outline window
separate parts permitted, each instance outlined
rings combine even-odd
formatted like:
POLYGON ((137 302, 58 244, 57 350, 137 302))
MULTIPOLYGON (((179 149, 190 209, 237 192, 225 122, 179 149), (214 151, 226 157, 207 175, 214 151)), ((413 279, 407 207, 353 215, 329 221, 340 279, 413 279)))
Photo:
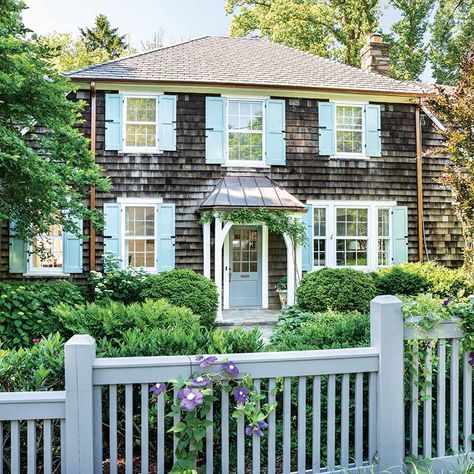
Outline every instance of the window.
POLYGON ((336 105, 336 153, 342 155, 346 154, 355 155, 362 155, 364 150, 363 133, 363 106, 359 105, 336 105))
POLYGON ((313 216, 313 259, 312 264, 314 268, 329 267, 354 267, 362 269, 375 269, 381 266, 389 265, 392 261, 392 208, 396 206, 396 202, 378 201, 315 201, 312 206, 313 216))
POLYGON ((62 226, 58 225, 52 225, 48 234, 43 234, 37 237, 31 248, 32 256, 30 266, 30 272, 63 272, 63 235, 62 226), (37 251, 41 248, 41 252, 37 251))
POLYGON ((326 233, 326 208, 322 208, 314 207, 314 217, 313 215, 314 222, 313 224, 314 228, 314 266, 319 267, 326 266, 326 240, 327 242, 326 233))
POLYGON ((237 100, 233 99, 228 101, 228 158, 230 162, 263 162, 263 101, 259 100, 237 100))
POLYGON ((378 211, 378 265, 380 266, 389 265, 390 261, 390 209, 386 208, 379 208, 378 211))
POLYGON ((124 235, 125 243, 125 262, 126 266, 141 267, 154 271, 156 256, 155 258, 156 241, 155 222, 156 208, 152 204, 151 206, 127 205, 125 208, 125 231, 124 235))
POLYGON ((157 132, 158 128, 157 123, 158 118, 157 107, 157 97, 149 96, 125 96, 125 147, 131 149, 157 149, 157 132))
POLYGON ((364 208, 360 209, 356 208, 337 208, 336 213, 336 258, 337 266, 367 266, 368 260, 367 256, 368 246, 368 209, 364 208))

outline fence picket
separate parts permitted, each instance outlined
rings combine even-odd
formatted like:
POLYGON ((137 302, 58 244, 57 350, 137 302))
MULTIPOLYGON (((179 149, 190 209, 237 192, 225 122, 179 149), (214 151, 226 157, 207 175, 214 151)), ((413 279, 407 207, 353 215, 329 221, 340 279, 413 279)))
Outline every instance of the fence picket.
POLYGON ((162 393, 157 396, 157 402, 156 406, 157 410, 157 468, 158 474, 165 474, 165 395, 166 394, 162 393))
POLYGON ((327 402, 327 466, 330 471, 333 471, 335 466, 335 437, 336 433, 335 426, 335 422, 336 418, 335 413, 336 384, 336 375, 329 375, 328 379, 327 402))
POLYGON ((66 441, 66 424, 65 419, 61 419, 60 422, 60 462, 61 474, 66 474, 66 448, 67 450, 66 441))
MULTIPOLYGON (((175 464, 176 460, 176 451, 178 443, 178 439, 174 433, 173 435, 173 461, 175 464)), ((179 424, 180 420, 180 415, 178 414, 173 417, 173 425, 179 424)), ((176 400, 178 396, 179 390, 175 387, 173 391, 173 400, 176 400)))
POLYGON ((410 432, 411 450, 411 454, 416 457, 418 456, 418 446, 419 414, 419 404, 418 400, 419 396, 419 360, 418 345, 417 343, 413 350, 412 361, 412 371, 410 379, 410 395, 411 399, 410 408, 410 432))
POLYGON ((36 474, 36 425, 35 420, 28 420, 27 423, 27 474, 36 474))
POLYGON ((125 468, 126 474, 133 474, 133 384, 126 384, 125 387, 125 468))
POLYGON ((52 436, 53 432, 52 427, 52 420, 44 420, 43 427, 43 453, 44 473, 53 473, 53 461, 52 440, 52 436))
POLYGON ((431 458, 432 448, 432 348, 430 344, 426 351, 425 364, 427 374, 425 380, 425 399, 423 403, 423 424, 424 428, 423 433, 423 455, 427 458, 431 458))
POLYGON ((117 443, 117 386, 115 385, 110 385, 109 388, 109 443, 110 451, 109 456, 110 470, 110 474, 117 474, 117 464, 118 460, 117 443))
MULTIPOLYGON (((214 438, 213 425, 211 425, 206 428, 206 474, 213 474, 213 468, 214 460, 213 456, 214 450, 214 438)), ((206 416, 206 420, 213 422, 213 402, 212 402, 208 413, 206 416)), ((215 388, 211 385, 208 387, 212 390, 215 388)))
POLYGON ((441 338, 438 342, 438 362, 437 385, 437 442, 436 453, 439 458, 445 456, 446 426, 446 340, 441 338))
POLYGON ((10 435, 11 439, 11 474, 20 474, 20 425, 19 421, 11 421, 11 431, 10 435))
POLYGON ((141 461, 141 474, 148 474, 149 470, 148 468, 149 460, 149 398, 148 400, 149 392, 148 384, 141 384, 141 461))
POLYGON ((223 474, 228 474, 229 470, 229 395, 227 391, 223 388, 221 395, 221 466, 223 474))
MULTIPOLYGON (((268 420, 269 427, 268 428, 268 474, 275 474, 276 470, 276 413, 274 409, 270 414, 268 420)), ((268 402, 270 404, 275 404, 276 398, 274 391, 276 390, 276 382, 274 378, 270 378, 268 384, 268 391, 269 389, 268 402)))
POLYGON ((245 421, 242 415, 237 421, 237 474, 245 474, 245 421))
POLYGON ((313 394, 312 417, 313 415, 312 424, 312 465, 313 473, 319 473, 321 465, 321 377, 316 375, 313 379, 313 394))
POLYGON ((368 434, 369 438, 368 449, 368 454, 369 462, 372 463, 375 457, 377 447, 376 446, 376 430, 377 418, 376 420, 377 412, 377 392, 376 390, 377 376, 374 372, 369 375, 369 427, 368 434))
POLYGON ((286 474, 291 471, 291 378, 284 378, 283 387, 283 473, 286 474))
POLYGON ((343 468, 347 468, 349 464, 349 398, 350 378, 349 374, 344 374, 342 379, 341 398, 341 402, 342 406, 341 411, 341 465, 343 468))
POLYGON ((94 422, 94 472, 98 474, 98 473, 102 472, 103 448, 102 425, 102 386, 94 386, 93 393, 94 400, 93 404, 94 422))
POLYGON ((354 426, 355 462, 357 467, 361 467, 363 462, 363 406, 364 408, 363 399, 363 373, 357 373, 355 383, 355 405, 354 426))
POLYGON ((469 363, 469 354, 466 353, 463 358, 463 418, 464 452, 469 453, 472 449, 472 438, 471 440, 472 432, 472 395, 473 391, 472 382, 472 367, 469 363))
MULTIPOLYGON (((260 459, 260 437, 254 434, 252 438, 252 474, 260 474, 260 468, 261 464, 260 459)), ((259 396, 261 387, 260 379, 255 379, 254 384, 255 393, 259 396)), ((256 406, 260 407, 260 403, 258 401, 256 406)))
POLYGON ((459 341, 456 339, 451 339, 451 355, 450 378, 450 447, 456 456, 459 452, 459 375, 459 341))
POLYGON ((297 431, 298 449, 297 464, 298 474, 304 474, 306 471, 306 377, 299 377, 298 382, 298 412, 297 431))

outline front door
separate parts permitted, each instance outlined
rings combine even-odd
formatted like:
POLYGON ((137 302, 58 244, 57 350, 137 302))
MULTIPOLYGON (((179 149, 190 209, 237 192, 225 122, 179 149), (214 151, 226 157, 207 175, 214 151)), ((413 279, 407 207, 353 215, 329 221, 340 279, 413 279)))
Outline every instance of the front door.
POLYGON ((230 266, 229 277, 230 281, 229 285, 230 295, 229 301, 231 307, 257 306, 261 306, 261 235, 260 228, 256 226, 233 226, 230 232, 231 245, 230 246, 230 266))

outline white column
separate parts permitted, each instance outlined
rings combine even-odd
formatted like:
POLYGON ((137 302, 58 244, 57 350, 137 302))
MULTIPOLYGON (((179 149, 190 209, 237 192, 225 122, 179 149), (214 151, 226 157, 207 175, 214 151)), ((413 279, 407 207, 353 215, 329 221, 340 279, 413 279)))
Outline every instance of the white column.
MULTIPOLYGON (((302 247, 299 243, 296 246, 296 273, 295 290, 297 289, 301 281, 302 277, 302 261, 303 257, 302 252, 302 247)), ((300 223, 302 220, 302 215, 300 214, 294 217, 299 220, 300 223)), ((312 238, 312 236, 308 236, 308 238, 312 238)))
POLYGON ((268 248, 269 244, 268 239, 268 227, 263 224, 262 227, 262 308, 266 309, 268 308, 269 292, 268 284, 269 280, 268 271, 268 248))
POLYGON ((287 250, 287 289, 288 305, 290 306, 295 304, 295 264, 294 257, 293 246, 291 238, 287 234, 283 234, 283 235, 287 250))
POLYGON ((214 267, 214 280, 217 287, 218 295, 218 309, 217 320, 222 320, 222 240, 221 236, 222 232, 222 223, 220 217, 216 216, 215 219, 215 245, 214 252, 215 250, 214 267))
POLYGON ((227 233, 225 237, 224 244, 224 270, 223 293, 223 308, 228 310, 230 305, 229 302, 229 278, 230 254, 229 233, 227 233))
POLYGON ((203 272, 205 277, 211 278, 211 226, 210 222, 203 223, 203 272))
POLYGON ((378 296, 372 300, 370 306, 371 328, 371 344, 379 353, 379 368, 377 380, 377 450, 379 458, 379 468, 380 472, 388 471, 395 472, 395 468, 402 465, 404 456, 404 334, 403 316, 401 310, 402 302, 394 296, 378 296))

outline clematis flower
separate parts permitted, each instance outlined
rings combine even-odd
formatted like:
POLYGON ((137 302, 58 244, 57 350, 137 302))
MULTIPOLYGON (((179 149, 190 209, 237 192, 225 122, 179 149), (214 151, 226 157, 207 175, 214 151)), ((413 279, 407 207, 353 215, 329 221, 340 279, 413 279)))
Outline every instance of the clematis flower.
POLYGON ((260 437, 264 435, 262 430, 268 428, 268 424, 264 421, 260 421, 255 424, 250 425, 246 428, 245 433, 247 436, 251 436, 254 434, 260 437))
POLYGON ((474 366, 474 352, 470 353, 469 356, 468 361, 471 366, 474 366))
POLYGON ((237 404, 242 405, 246 404, 248 402, 249 396, 249 390, 244 387, 238 386, 240 387, 236 387, 233 391, 233 396, 237 404))
POLYGON ((451 297, 449 297, 443 301, 443 305, 446 306, 450 305, 448 304, 454 299, 451 297))
POLYGON ((178 397, 181 401, 180 404, 180 408, 186 409, 187 411, 191 411, 195 410, 198 406, 202 405, 204 401, 203 394, 200 390, 192 388, 183 388, 178 393, 178 397))
POLYGON ((210 365, 214 363, 218 360, 218 358, 214 356, 211 356, 205 357, 201 355, 197 356, 196 357, 196 361, 200 362, 200 366, 201 368, 205 368, 210 365))
POLYGON ((190 385, 192 385, 194 387, 204 387, 210 384, 211 382, 208 377, 199 376, 190 381, 190 385))
POLYGON ((235 363, 231 361, 222 364, 222 368, 227 375, 233 378, 237 377, 239 374, 239 370, 235 363))
POLYGON ((165 383, 157 383, 153 385, 152 385, 149 391, 154 395, 158 396, 159 395, 165 391, 166 391, 167 387, 165 383))

